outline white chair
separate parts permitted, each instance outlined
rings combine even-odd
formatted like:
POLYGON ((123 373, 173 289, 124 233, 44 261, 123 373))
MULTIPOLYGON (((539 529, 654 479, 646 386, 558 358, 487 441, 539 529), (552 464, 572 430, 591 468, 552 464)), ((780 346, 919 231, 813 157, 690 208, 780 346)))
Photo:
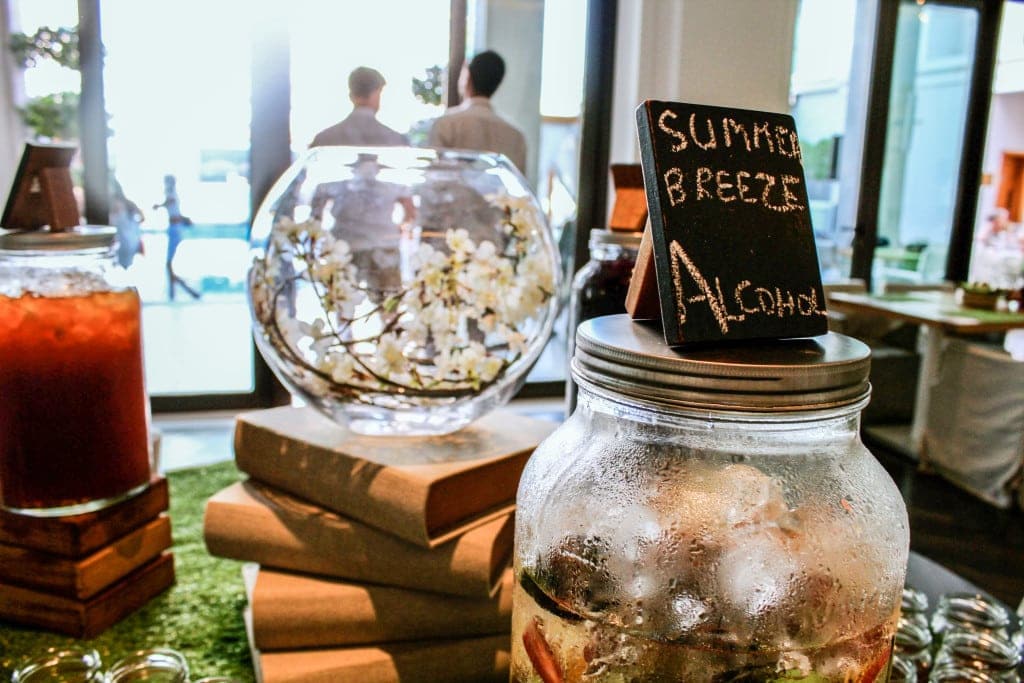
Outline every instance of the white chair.
POLYGON ((961 488, 1000 508, 1010 507, 1019 486, 1024 458, 1024 362, 1016 362, 1000 347, 950 337, 946 342, 941 355, 938 375, 932 381, 921 459, 924 466, 931 468, 961 488))

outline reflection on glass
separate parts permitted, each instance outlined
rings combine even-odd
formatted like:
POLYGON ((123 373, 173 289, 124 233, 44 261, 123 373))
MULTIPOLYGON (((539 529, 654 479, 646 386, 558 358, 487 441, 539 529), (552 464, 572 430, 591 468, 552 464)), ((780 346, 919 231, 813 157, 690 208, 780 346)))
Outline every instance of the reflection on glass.
POLYGON ((878 221, 878 244, 875 250, 873 280, 877 288, 892 283, 916 285, 940 283, 944 278, 958 179, 978 17, 976 9, 915 3, 908 0, 901 4, 898 19, 878 221))
POLYGON ((153 395, 249 392, 253 387, 253 361, 243 280, 248 266, 250 73, 251 29, 245 13, 230 5, 190 0, 165 5, 117 0, 102 0, 101 10, 105 59, 104 86, 110 131, 108 147, 115 199, 111 218, 124 234, 138 233, 138 245, 122 257, 142 297, 148 391, 153 395))

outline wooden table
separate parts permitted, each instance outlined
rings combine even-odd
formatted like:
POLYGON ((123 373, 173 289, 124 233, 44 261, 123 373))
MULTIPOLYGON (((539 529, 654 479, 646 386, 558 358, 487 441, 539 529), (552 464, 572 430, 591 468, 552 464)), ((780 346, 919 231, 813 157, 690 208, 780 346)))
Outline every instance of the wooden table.
POLYGON ((845 313, 878 315, 920 325, 918 348, 921 354, 921 363, 911 430, 911 446, 915 454, 920 454, 929 404, 931 383, 937 375, 943 341, 947 335, 977 335, 1003 332, 1024 327, 1024 313, 1012 313, 966 308, 957 304, 953 293, 926 291, 876 295, 836 292, 828 295, 828 305, 830 309, 845 313))

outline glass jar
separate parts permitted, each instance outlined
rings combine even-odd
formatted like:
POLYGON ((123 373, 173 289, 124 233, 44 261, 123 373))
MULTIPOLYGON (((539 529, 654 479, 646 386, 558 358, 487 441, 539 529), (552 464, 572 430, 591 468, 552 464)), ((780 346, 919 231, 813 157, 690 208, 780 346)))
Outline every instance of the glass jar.
POLYGON ((150 480, 149 404, 144 385, 140 298, 122 279, 124 271, 114 267, 114 227, 83 226, 69 231, 0 232, 0 394, 0 506, 22 513, 42 516, 74 514, 104 507, 143 489, 150 480))
POLYGON ((280 380, 301 400, 357 432, 378 435, 440 434, 455 431, 509 400, 521 386, 552 332, 560 282, 559 256, 546 221, 527 182, 504 156, 460 151, 401 148, 316 147, 301 156, 270 191, 254 219, 251 234, 253 259, 248 290, 257 347, 280 380))
POLYGON ((101 659, 97 650, 78 647, 69 647, 65 648, 49 648, 26 662, 14 672, 11 679, 11 683, 51 683, 55 681, 66 683, 103 683, 103 676, 101 659))
POLYGON ((154 648, 137 652, 120 660, 112 666, 107 674, 106 683, 132 683, 145 681, 151 683, 189 683, 189 669, 185 656, 170 648, 154 648))
POLYGON ((772 681, 780 679, 883 681, 887 675, 909 552, 908 515, 897 487, 859 440, 859 417, 868 395, 869 350, 863 343, 840 335, 689 351, 666 348, 659 328, 638 324, 621 314, 582 322, 571 369, 580 388, 578 408, 568 420, 536 449, 524 471, 518 492, 515 534, 512 681, 772 681))
MULTIPOLYGON (((569 330, 575 331, 581 322, 601 316, 619 314, 625 312, 625 302, 641 239, 641 232, 602 230, 592 230, 589 239, 590 259, 576 274, 573 280, 570 298, 569 330)), ((577 387, 570 376, 566 382, 566 415, 570 415, 576 406, 577 387)), ((572 357, 575 341, 575 336, 570 334, 568 356, 572 357)))

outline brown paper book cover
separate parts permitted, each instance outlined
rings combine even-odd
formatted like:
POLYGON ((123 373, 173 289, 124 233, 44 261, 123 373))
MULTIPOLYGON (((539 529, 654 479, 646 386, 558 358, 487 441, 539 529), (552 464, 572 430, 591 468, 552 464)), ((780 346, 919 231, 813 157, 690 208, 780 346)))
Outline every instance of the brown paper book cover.
POLYGON ((10 584, 0 583, 0 619, 54 631, 78 638, 93 638, 143 605, 174 583, 174 566, 172 553, 164 553, 88 600, 79 600, 10 584))
POLYGON ((251 480, 235 484, 217 493, 206 504, 204 535, 208 550, 213 555, 258 563, 269 567, 425 591, 484 598, 493 595, 511 556, 514 525, 510 514, 488 522, 434 549, 423 548, 251 480))
POLYGON ((172 545, 170 520, 166 515, 160 517, 125 535, 108 545, 81 559, 72 559, 0 543, 0 582, 16 584, 71 598, 88 599, 159 555, 172 545))
POLYGON ((506 634, 461 640, 427 641, 344 648, 304 650, 262 653, 250 643, 257 682, 264 683, 462 683, 469 681, 476 683, 506 683, 509 679, 510 655, 510 637, 506 634))
POLYGON ((162 476, 157 476, 145 490, 125 500, 97 511, 75 515, 54 517, 39 517, 0 510, 0 543, 28 548, 65 557, 81 558, 109 544, 116 539, 148 522, 167 509, 169 501, 167 480, 162 476))
POLYGON ((236 422, 235 455, 238 467, 253 478, 427 548, 436 546, 487 520, 506 515, 513 507, 520 474, 534 448, 558 426, 555 422, 522 416, 508 411, 495 411, 455 434, 432 437, 372 437, 353 434, 311 408, 282 407, 241 414, 236 422))
POLYGON ((400 641, 459 638, 508 633, 511 627, 512 569, 505 570, 498 593, 493 598, 481 600, 396 588, 336 581, 284 572, 248 565, 246 571, 255 645, 262 651, 320 648, 400 641))

